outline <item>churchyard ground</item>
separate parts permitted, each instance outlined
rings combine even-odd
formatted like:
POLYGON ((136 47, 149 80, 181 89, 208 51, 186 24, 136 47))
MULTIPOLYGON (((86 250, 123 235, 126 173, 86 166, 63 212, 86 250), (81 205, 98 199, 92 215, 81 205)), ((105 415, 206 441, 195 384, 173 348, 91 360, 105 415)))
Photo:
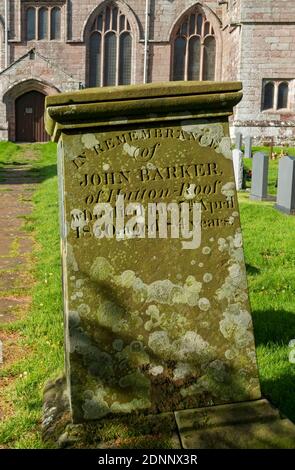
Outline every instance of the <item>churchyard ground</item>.
MULTIPOLYGON (((0 339, 3 343, 3 363, 0 367, 0 448, 42 448, 41 432, 43 387, 48 379, 55 377, 63 371, 63 334, 57 191, 56 164, 56 144, 17 145, 10 143, 0 143, 0 196, 15 190, 7 184, 7 176, 18 168, 23 171, 22 183, 27 192, 13 193, 18 202, 17 207, 21 207, 18 217, 23 221, 23 230, 33 242, 30 253, 26 253, 25 264, 19 249, 19 239, 26 239, 25 235, 19 234, 14 237, 8 255, 0 253, 0 272, 3 279, 18 278, 18 283, 11 282, 2 283, 0 293, 0 305, 7 299, 14 299, 8 322, 3 315, 0 319, 0 339)), ((295 422, 295 364, 290 360, 291 350, 288 345, 295 336, 295 272, 294 268, 295 258, 294 242, 295 218, 284 215, 274 209, 273 202, 250 202, 248 192, 240 192, 239 199, 248 279, 262 392, 282 413, 295 422)), ((131 445, 140 447, 140 439, 130 441, 132 430, 118 425, 105 430, 105 440, 121 439, 122 447, 131 445)), ((269 184, 269 193, 275 195, 278 161, 270 161, 269 184)), ((1 241, 7 235, 4 224, 1 228, 1 241)), ((295 155, 295 149, 289 149, 289 155, 295 155)), ((159 439, 159 447, 167 445, 159 439)), ((250 168, 251 161, 247 159, 246 166, 250 168)), ((155 441, 145 444, 153 447, 155 441)), ((6 209, 3 203, 2 212, 6 209)))

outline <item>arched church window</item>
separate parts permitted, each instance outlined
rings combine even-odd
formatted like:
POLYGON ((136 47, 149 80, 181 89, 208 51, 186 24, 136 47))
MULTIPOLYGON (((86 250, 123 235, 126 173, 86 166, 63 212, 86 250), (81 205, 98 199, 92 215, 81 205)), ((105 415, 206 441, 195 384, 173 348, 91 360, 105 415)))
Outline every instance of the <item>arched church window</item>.
POLYGON ((278 103, 277 108, 279 109, 288 108, 288 96, 289 86, 288 82, 281 82, 278 87, 278 103))
POLYGON ((39 8, 33 6, 29 6, 25 11, 25 35, 27 41, 34 40, 61 40, 61 7, 47 7, 43 6, 39 8))
POLYGON ((90 38, 90 57, 89 59, 91 67, 91 71, 89 83, 90 87, 94 87, 100 84, 101 70, 101 34, 98 32, 94 32, 90 38))
POLYGON ((174 49, 174 80, 184 80, 185 59, 186 43, 185 39, 181 37, 179 37, 175 40, 174 49))
POLYGON ((35 8, 31 7, 26 10, 26 36, 27 40, 32 40, 36 39, 36 12, 35 8))
POLYGON ((48 9, 44 7, 43 7, 39 10, 38 15, 38 39, 43 40, 48 38, 48 9))
POLYGON ((212 36, 207 36, 204 41, 204 61, 203 76, 203 80, 206 80, 213 81, 215 77, 215 69, 216 47, 216 42, 214 37, 212 36))
POLYGON ((200 74, 200 62, 199 60, 195 60, 194 61, 195 57, 200 57, 200 50, 201 46, 199 37, 195 36, 192 36, 189 41, 188 62, 188 80, 199 80, 200 74))
POLYGON ((275 89, 274 84, 273 82, 269 82, 265 84, 264 89, 263 109, 263 110, 272 109, 274 106, 274 91, 275 89))
POLYGON ((205 15, 196 9, 184 17, 173 38, 173 61, 172 80, 214 80, 216 67, 216 40, 213 27, 210 22, 206 19, 205 15))
POLYGON ((89 41, 89 86, 104 86, 125 85, 131 83, 132 55, 132 39, 130 23, 126 17, 115 4, 110 4, 105 7, 94 20, 91 27, 89 41))
POLYGON ((60 8, 56 7, 54 7, 51 11, 51 32, 50 36, 52 40, 59 40, 61 36, 61 12, 60 8))
POLYGON ((125 85, 130 84, 131 80, 131 70, 132 48, 132 41, 131 36, 129 32, 125 32, 120 35, 120 40, 119 49, 120 53, 119 62, 119 84, 125 85))
POLYGON ((262 89, 262 111, 273 111, 285 110, 289 109, 290 104, 289 101, 290 87, 293 80, 275 79, 264 79, 262 89))

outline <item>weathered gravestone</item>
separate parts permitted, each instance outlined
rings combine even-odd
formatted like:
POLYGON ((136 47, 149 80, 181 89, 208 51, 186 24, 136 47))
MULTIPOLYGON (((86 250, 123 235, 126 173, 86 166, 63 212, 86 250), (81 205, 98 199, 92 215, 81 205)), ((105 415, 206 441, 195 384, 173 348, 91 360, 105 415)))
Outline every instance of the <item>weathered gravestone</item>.
POLYGON ((268 193, 267 186, 268 188, 268 171, 269 157, 261 152, 256 152, 253 157, 252 172, 252 179, 250 199, 263 200, 267 199, 268 193))
POLYGON ((240 150, 234 149, 233 152, 233 164, 234 172, 236 187, 237 190, 241 190, 243 186, 243 174, 244 170, 243 159, 243 154, 240 150))
POLYGON ((244 140, 244 146, 245 144, 244 153, 245 158, 252 158, 252 142, 253 140, 251 136, 246 136, 244 140))
POLYGON ((240 85, 235 83, 215 84, 171 84, 76 92, 47 98, 47 128, 59 143, 59 164, 63 250, 67 373, 74 422, 101 418, 111 414, 141 411, 150 413, 254 399, 260 396, 251 319, 249 308, 239 217, 235 187, 227 117, 241 97, 240 85), (174 209, 182 218, 187 207, 190 212, 190 226, 178 235, 176 226, 160 227, 159 217, 169 218, 174 209), (152 225, 157 210, 158 225, 152 225), (132 236, 132 227, 139 233, 132 236), (201 208, 201 222, 197 219, 201 208))
POLYGON ((242 140, 243 138, 242 133, 238 132, 235 135, 235 146, 237 150, 241 150, 242 146, 242 140))
POLYGON ((291 215, 295 215, 295 157, 287 156, 281 158, 279 162, 278 184, 277 195, 276 208, 281 211, 287 214, 291 215))
POLYGON ((162 84, 86 90, 47 98, 47 130, 58 143, 58 149, 62 242, 65 322, 66 374, 73 421, 77 423, 136 412, 149 414, 255 400, 260 397, 260 392, 248 295, 238 207, 234 179, 228 124, 228 117, 241 98, 240 83, 171 82, 162 84))

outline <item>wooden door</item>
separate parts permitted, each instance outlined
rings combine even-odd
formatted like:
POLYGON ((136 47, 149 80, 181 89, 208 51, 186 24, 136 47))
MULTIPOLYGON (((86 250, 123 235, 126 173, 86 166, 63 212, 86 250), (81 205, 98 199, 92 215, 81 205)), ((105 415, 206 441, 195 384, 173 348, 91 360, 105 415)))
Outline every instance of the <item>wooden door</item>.
POLYGON ((49 137, 45 130, 44 123, 45 95, 36 91, 31 91, 22 95, 16 100, 15 105, 16 127, 16 141, 21 142, 45 142, 49 140, 49 137))

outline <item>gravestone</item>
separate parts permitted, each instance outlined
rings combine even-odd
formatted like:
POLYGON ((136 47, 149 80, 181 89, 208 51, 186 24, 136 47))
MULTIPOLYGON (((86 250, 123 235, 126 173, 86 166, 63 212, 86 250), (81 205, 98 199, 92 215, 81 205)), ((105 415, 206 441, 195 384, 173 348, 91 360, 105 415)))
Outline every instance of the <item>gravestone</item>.
POLYGON ((234 172, 236 187, 237 190, 241 190, 243 187, 243 172, 244 168, 243 163, 243 154, 240 150, 234 149, 233 152, 233 162, 234 172))
POLYGON ((244 157, 247 158, 252 158, 252 140, 253 140, 251 136, 246 136, 244 139, 244 157))
POLYGON ((276 208, 282 212, 291 215, 295 215, 295 157, 287 156, 281 158, 279 162, 278 184, 277 195, 276 208))
POLYGON ((266 200, 268 195, 268 168, 269 160, 268 156, 261 152, 256 152, 253 157, 252 172, 252 179, 250 199, 259 200, 266 200))
POLYGON ((66 373, 72 417, 75 423, 130 413, 157 413, 260 399, 260 391, 242 245, 242 240, 229 134, 228 117, 242 96, 240 83, 171 82, 162 84, 93 89, 47 97, 46 129, 58 143, 59 178, 62 238, 66 373))
POLYGON ((242 133, 238 132, 235 135, 235 146, 237 150, 241 150, 242 146, 242 142, 243 136, 242 138, 242 133))

